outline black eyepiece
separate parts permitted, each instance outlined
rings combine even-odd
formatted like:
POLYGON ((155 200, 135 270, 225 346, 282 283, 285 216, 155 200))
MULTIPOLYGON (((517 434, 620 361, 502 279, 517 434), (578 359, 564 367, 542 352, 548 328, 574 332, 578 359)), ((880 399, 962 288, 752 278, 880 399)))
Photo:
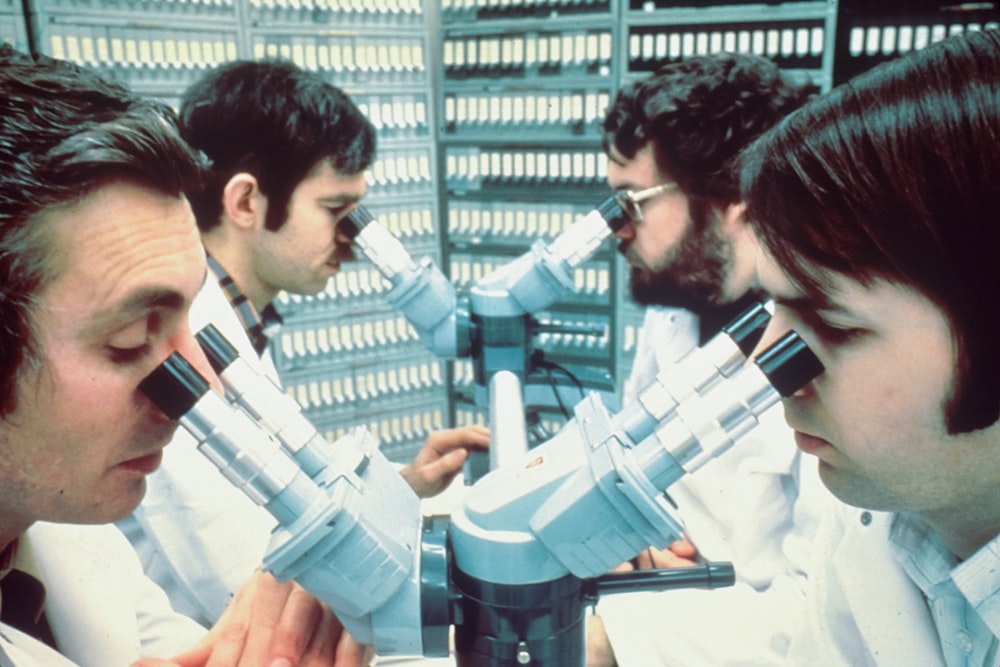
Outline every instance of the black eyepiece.
POLYGON ((145 378, 139 385, 139 389, 171 419, 178 419, 190 410, 210 389, 208 382, 180 354, 175 352, 145 378))
POLYGON ((757 356, 756 363, 778 392, 784 397, 790 396, 813 380, 824 371, 823 365, 796 332, 791 331, 757 356))

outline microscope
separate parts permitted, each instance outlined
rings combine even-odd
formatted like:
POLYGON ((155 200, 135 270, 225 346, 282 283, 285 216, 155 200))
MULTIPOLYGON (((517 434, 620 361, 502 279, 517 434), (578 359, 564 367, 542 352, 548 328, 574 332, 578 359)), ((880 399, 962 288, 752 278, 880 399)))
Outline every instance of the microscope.
POLYGON ((538 322, 535 315, 575 290, 574 271, 595 255, 604 242, 625 224, 627 219, 617 198, 612 195, 549 242, 538 239, 527 252, 480 279, 464 294, 460 295, 430 259, 413 260, 398 239, 379 224, 368 210, 360 206, 342 223, 357 247, 391 285, 388 302, 409 320, 428 349, 441 359, 472 358, 475 380, 475 402, 487 407, 489 380, 497 371, 509 371, 517 375, 523 387, 529 384, 539 362, 532 343, 536 333, 557 331, 554 324, 538 322))
POLYGON ((745 314, 702 348, 693 351, 664 372, 625 409, 612 413, 595 393, 576 404, 573 419, 551 440, 529 450, 524 424, 521 378, 515 372, 497 371, 490 379, 491 445, 506 451, 495 468, 467 490, 464 502, 450 517, 422 517, 417 497, 379 450, 377 438, 359 428, 330 445, 305 419, 295 401, 245 363, 223 337, 209 327, 197 336, 225 387, 225 397, 216 393, 188 362, 176 352, 143 381, 140 388, 168 417, 178 420, 225 476, 278 520, 262 567, 281 580, 294 580, 331 607, 354 638, 371 645, 382 655, 445 656, 449 651, 449 629, 453 626, 455 656, 460 667, 581 666, 585 663, 584 610, 601 595, 625 590, 731 585, 732 569, 726 564, 615 575, 608 571, 651 545, 663 549, 681 536, 681 526, 667 492, 673 482, 724 452, 755 426, 760 414, 822 373, 822 366, 796 333, 790 332, 749 362, 746 353, 768 320, 763 307, 745 314))
MULTIPOLYGON (((558 387, 542 369, 551 367, 533 341, 538 333, 577 333, 593 335, 602 333, 586 327, 539 322, 536 315, 575 290, 574 271, 595 255, 604 242, 626 223, 627 218, 617 197, 611 196, 573 223, 550 242, 539 239, 525 253, 480 279, 461 295, 428 256, 415 262, 400 241, 381 225, 368 210, 360 206, 341 222, 344 232, 353 238, 354 244, 391 285, 387 302, 408 319, 427 349, 443 360, 472 358, 474 402, 483 409, 489 406, 491 378, 500 371, 512 372, 519 381, 528 414, 536 415, 536 407, 552 404, 564 406, 558 387)), ((464 475, 468 481, 476 481, 491 468, 484 453, 471 451, 464 475)), ((534 444, 549 437, 536 418, 529 431, 534 444)))

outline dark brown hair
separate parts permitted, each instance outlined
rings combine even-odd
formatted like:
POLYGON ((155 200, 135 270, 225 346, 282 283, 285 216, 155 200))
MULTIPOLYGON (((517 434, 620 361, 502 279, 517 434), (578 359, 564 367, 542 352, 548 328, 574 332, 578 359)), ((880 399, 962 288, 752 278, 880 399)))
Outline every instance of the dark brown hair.
POLYGON ((990 426, 1000 417, 1000 349, 997 326, 1000 322, 994 302, 1000 290, 1000 32, 993 30, 954 37, 874 69, 795 113, 743 155, 742 188, 750 219, 762 241, 787 274, 808 295, 822 301, 828 288, 822 273, 830 271, 849 276, 865 284, 881 278, 915 288, 939 306, 949 319, 957 347, 957 378, 946 412, 948 428, 953 434, 990 426))

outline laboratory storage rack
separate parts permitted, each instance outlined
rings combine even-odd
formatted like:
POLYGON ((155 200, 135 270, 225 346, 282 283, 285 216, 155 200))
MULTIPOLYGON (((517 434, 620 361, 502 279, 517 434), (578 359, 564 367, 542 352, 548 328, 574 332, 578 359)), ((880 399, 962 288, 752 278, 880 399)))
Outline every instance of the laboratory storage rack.
POLYGON ((623 35, 620 56, 626 64, 625 78, 634 78, 653 71, 661 66, 691 56, 723 51, 752 53, 770 58, 787 71, 811 81, 824 90, 830 88, 837 4, 835 0, 769 3, 720 0, 711 3, 692 0, 622 0, 628 2, 622 21, 623 35))
POLYGON ((0 0, 0 41, 13 46, 23 51, 30 50, 21 0, 0 0))
MULTIPOLYGON (((401 239, 415 257, 428 256, 440 263, 436 156, 433 127, 434 112, 428 64, 428 17, 420 0, 27 0, 27 25, 37 50, 98 69, 142 92, 176 105, 184 88, 215 65, 235 59, 281 57, 316 72, 348 93, 376 125, 379 143, 376 161, 368 175, 367 207, 401 239)), ((309 420, 332 441, 356 426, 364 426, 380 437, 385 455, 396 461, 410 461, 429 431, 448 426, 449 406, 442 362, 426 351, 407 322, 385 303, 387 285, 371 264, 361 261, 347 265, 315 296, 280 295, 276 303, 286 322, 272 343, 272 352, 286 391, 298 400, 309 420)))
MULTIPOLYGON (((253 58, 276 56, 290 59, 306 69, 316 71, 349 94, 375 125, 378 135, 377 159, 367 174, 368 195, 364 203, 377 219, 400 239, 415 258, 428 256, 440 264, 436 154, 432 126, 434 114, 428 61, 430 28, 422 0, 345 0, 329 3, 263 0, 249 4, 245 32, 253 58)), ((313 422, 334 440, 354 426, 366 426, 380 438, 383 452, 393 461, 411 461, 430 431, 448 426, 448 396, 442 362, 425 349, 412 328, 386 301, 387 284, 371 263, 361 260, 343 266, 322 294, 307 297, 283 296, 279 307, 287 319, 274 350, 282 380, 313 422)))
POLYGON ((241 43, 239 10, 242 3, 233 1, 181 0, 154 2, 138 0, 23 0, 32 47, 40 53, 72 61, 97 70, 128 85, 134 90, 163 100, 175 106, 184 88, 215 65, 243 56, 247 50, 241 43))
MULTIPOLYGON (((691 55, 729 50, 761 54, 824 89, 830 88, 836 8, 835 0, 773 3, 728 1, 618 0, 441 0, 440 157, 445 258, 452 278, 461 288, 523 251, 538 238, 550 238, 609 194, 606 182, 606 160, 601 149, 601 121, 614 92, 624 83, 691 55)), ((610 244, 576 275, 577 293, 552 307, 542 318, 554 323, 593 328, 602 334, 565 333, 543 334, 537 340, 546 357, 579 374, 587 390, 620 387, 630 371, 643 311, 630 300, 627 265, 610 244)), ((471 400, 472 365, 462 361, 454 366, 453 397, 457 422, 484 421, 483 407, 471 400)), ((559 405, 541 409, 543 426, 556 427, 564 417, 559 405)))
POLYGON ((1000 4, 993 2, 972 2, 913 0, 882 0, 875 2, 860 0, 840 0, 837 9, 837 30, 833 71, 834 85, 838 85, 878 64, 922 48, 945 37, 968 30, 997 29, 1000 25, 1000 4))
MULTIPOLYGON (((532 242, 550 240, 610 195, 605 182, 605 157, 601 149, 599 127, 616 81, 615 62, 617 0, 556 1, 542 0, 444 0, 440 7, 441 41, 439 159, 445 261, 450 276, 460 290, 527 251, 532 242)), ((621 346, 615 320, 616 260, 610 242, 574 273, 576 291, 536 316, 540 323, 556 328, 538 334, 535 345, 553 369, 537 374, 526 396, 532 418, 549 432, 558 427, 587 388, 614 392, 621 346)), ((451 368, 455 423, 484 422, 487 408, 475 399, 473 362, 461 359, 451 368)))

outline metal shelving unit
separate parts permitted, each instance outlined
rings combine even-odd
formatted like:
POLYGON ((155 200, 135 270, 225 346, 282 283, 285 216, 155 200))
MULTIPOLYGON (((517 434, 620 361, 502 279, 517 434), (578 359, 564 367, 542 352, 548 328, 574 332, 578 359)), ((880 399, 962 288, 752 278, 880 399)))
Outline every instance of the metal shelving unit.
POLYGON ((959 2, 883 0, 879 2, 865 2, 857 0, 840 0, 837 10, 837 31, 833 72, 833 84, 838 85, 876 65, 924 47, 948 36, 968 30, 993 29, 1000 27, 1000 7, 995 3, 963 3, 959 2))
MULTIPOLYGON (((440 155, 445 259, 451 277, 460 290, 524 252, 538 239, 550 240, 607 196, 604 160, 598 130, 615 84, 616 0, 604 2, 446 2, 441 5, 442 58, 440 155)), ((575 272, 577 293, 534 316, 541 322, 560 326, 564 330, 539 334, 534 341, 546 360, 568 369, 587 387, 614 391, 617 343, 613 295, 617 260, 607 248, 575 272)), ((542 424, 552 431, 565 419, 560 404, 571 406, 579 400, 579 390, 560 372, 526 389, 526 401, 534 404, 542 424)), ((456 423, 485 422, 485 407, 474 401, 472 362, 459 360, 453 368, 453 406, 456 423)))

